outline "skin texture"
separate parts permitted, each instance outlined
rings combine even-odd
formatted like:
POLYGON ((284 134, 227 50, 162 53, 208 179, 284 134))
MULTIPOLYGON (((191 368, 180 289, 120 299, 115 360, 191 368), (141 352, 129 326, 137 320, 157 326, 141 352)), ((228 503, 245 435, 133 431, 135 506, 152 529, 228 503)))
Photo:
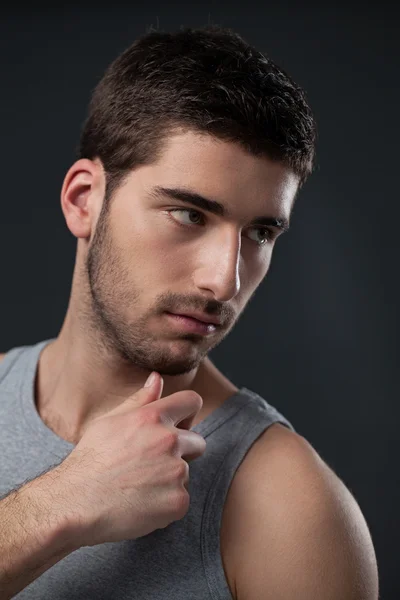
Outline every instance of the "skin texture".
POLYGON ((227 577, 235 600, 379 600, 379 582, 376 558, 370 532, 357 502, 344 484, 303 437, 277 423, 270 427, 255 442, 236 472, 225 504, 221 530, 221 550, 227 577))
MULTIPOLYGON (((64 439, 77 443, 92 419, 113 409, 142 386, 150 371, 158 370, 164 378, 163 397, 184 389, 193 389, 203 398, 203 406, 194 420, 194 426, 238 389, 222 375, 206 356, 232 329, 269 269, 278 231, 263 247, 255 242, 263 237, 249 224, 254 217, 266 215, 289 219, 297 189, 297 179, 284 165, 249 155, 237 145, 192 132, 180 133, 170 137, 158 162, 135 169, 117 191, 108 214, 102 213, 105 189, 104 172, 100 161, 79 160, 69 169, 64 181, 60 200, 68 228, 78 241, 70 302, 60 334, 41 354, 36 385, 36 404, 43 421, 64 439), (206 213, 188 213, 189 204, 167 198, 153 198, 150 191, 157 185, 188 189, 221 203, 231 211, 230 219, 206 213), (171 327, 163 311, 198 310, 222 317, 222 328, 208 336, 192 336, 171 327), (167 213, 172 208, 182 209, 181 213, 167 213), (178 226, 193 221, 202 225, 178 226)), ((374 549, 368 528, 355 499, 303 437, 275 423, 253 444, 236 473, 225 502, 220 535, 222 560, 233 598, 237 600, 319 599, 378 600, 378 575, 374 549)))
POLYGON ((166 141, 164 151, 156 162, 134 169, 115 193, 108 214, 102 213, 105 191, 105 174, 100 160, 78 160, 66 174, 61 193, 61 205, 67 226, 78 241, 70 301, 62 328, 56 340, 45 348, 40 357, 36 387, 37 409, 44 422, 64 439, 77 443, 91 420, 109 411, 140 388, 153 369, 164 377, 163 397, 184 389, 193 389, 203 397, 203 406, 194 425, 237 389, 212 364, 206 355, 224 339, 236 322, 268 271, 275 242, 282 232, 273 226, 269 235, 263 227, 249 225, 256 216, 265 215, 289 219, 298 185, 298 178, 283 164, 249 154, 238 145, 195 132, 177 130, 166 141), (185 310, 203 311, 221 318, 222 326, 207 337, 189 334, 173 327, 163 312, 185 310), (156 185, 190 190, 221 203, 230 210, 230 218, 215 215, 169 197, 154 198, 151 193, 156 185), (174 207, 181 212, 168 213, 174 207))

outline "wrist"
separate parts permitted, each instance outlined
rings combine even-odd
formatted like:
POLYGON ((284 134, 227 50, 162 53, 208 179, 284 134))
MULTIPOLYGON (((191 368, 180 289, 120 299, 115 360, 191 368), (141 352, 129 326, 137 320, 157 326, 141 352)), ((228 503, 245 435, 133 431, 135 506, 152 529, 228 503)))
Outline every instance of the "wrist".
POLYGON ((22 487, 18 492, 18 500, 30 515, 31 523, 37 533, 38 540, 43 547, 52 547, 56 553, 65 555, 74 551, 80 547, 79 538, 79 523, 75 522, 72 512, 63 498, 61 491, 57 486, 58 478, 57 470, 53 469, 22 487))

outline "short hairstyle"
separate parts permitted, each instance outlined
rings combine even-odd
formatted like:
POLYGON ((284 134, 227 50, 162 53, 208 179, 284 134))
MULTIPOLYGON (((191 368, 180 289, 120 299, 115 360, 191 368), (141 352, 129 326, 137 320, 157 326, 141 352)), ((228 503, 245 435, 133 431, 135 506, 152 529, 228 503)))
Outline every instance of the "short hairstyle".
POLYGON ((221 140, 236 142, 253 155, 264 155, 273 160, 283 162, 299 176, 299 190, 312 171, 315 157, 316 125, 304 91, 279 67, 270 59, 250 45, 233 30, 215 25, 209 25, 198 29, 182 28, 174 34, 151 30, 136 40, 110 64, 92 94, 87 118, 83 126, 78 152, 79 158, 100 159, 105 170, 107 203, 129 172, 139 165, 150 164, 158 158, 163 149, 163 141, 177 130, 207 133, 221 140))

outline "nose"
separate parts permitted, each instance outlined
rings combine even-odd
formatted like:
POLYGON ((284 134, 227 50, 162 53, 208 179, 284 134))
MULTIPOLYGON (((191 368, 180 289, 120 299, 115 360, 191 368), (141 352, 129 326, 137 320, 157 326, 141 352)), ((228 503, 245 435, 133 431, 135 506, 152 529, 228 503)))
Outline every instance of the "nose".
POLYGON ((215 299, 221 302, 226 302, 233 299, 240 292, 240 281, 239 270, 241 254, 241 236, 239 232, 233 232, 232 230, 223 232, 212 241, 204 241, 203 250, 200 261, 201 265, 195 272, 195 284, 198 289, 211 291, 215 299))

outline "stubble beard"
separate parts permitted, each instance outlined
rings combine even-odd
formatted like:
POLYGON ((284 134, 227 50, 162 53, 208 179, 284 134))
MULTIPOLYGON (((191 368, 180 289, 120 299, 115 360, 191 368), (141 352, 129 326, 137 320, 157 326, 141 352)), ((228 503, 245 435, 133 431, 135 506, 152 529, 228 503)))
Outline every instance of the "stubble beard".
MULTIPOLYGON (((87 295, 85 323, 95 344, 100 352, 107 356, 116 357, 125 364, 130 364, 150 371, 155 369, 162 375, 179 375, 187 373, 198 367, 203 359, 210 351, 212 347, 200 348, 201 341, 197 336, 189 334, 182 335, 187 352, 174 353, 167 342, 165 344, 149 331, 147 314, 137 318, 131 322, 125 318, 119 307, 133 307, 139 303, 139 291, 132 289, 131 276, 124 267, 113 242, 109 220, 109 210, 102 209, 92 242, 87 253, 84 276, 86 280, 87 295), (193 351, 193 344, 197 349, 193 351)), ((213 348, 222 340, 216 340, 213 348)))

